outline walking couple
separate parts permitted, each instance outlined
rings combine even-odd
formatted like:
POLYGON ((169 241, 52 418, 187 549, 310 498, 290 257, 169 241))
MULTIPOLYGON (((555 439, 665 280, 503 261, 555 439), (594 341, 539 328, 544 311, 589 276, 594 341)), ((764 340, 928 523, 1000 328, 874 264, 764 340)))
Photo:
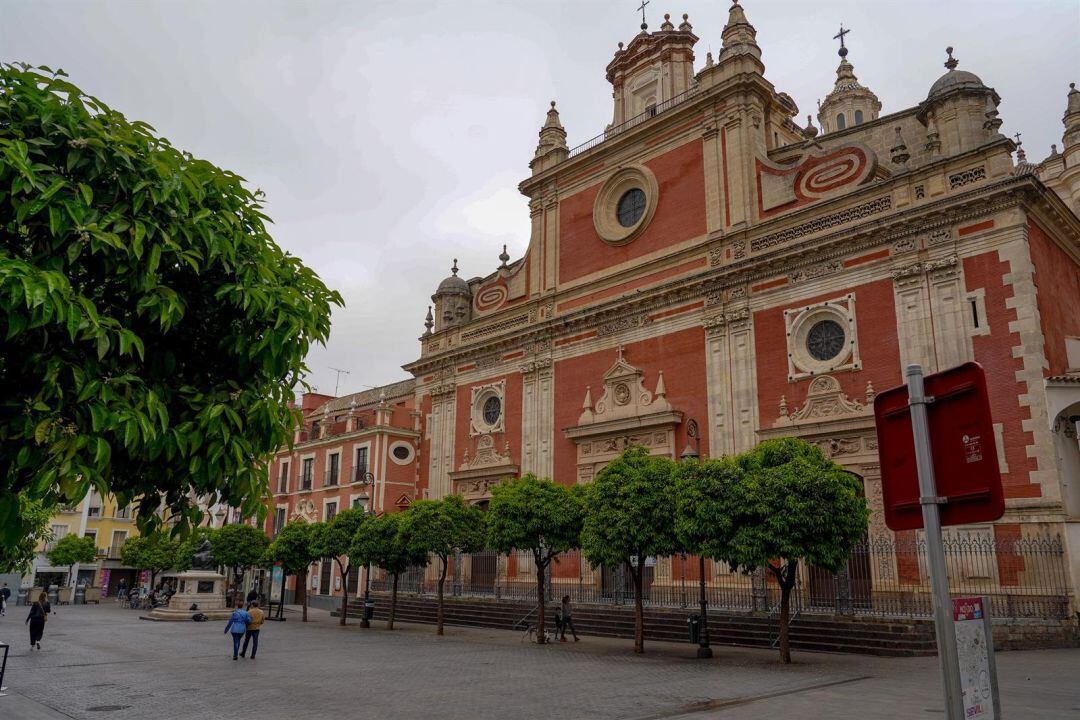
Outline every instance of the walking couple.
POLYGON ((238 656, 245 657, 250 643, 251 647, 251 659, 255 659, 258 650, 260 629, 265 619, 264 614, 257 601, 252 601, 245 611, 243 602, 238 602, 225 629, 225 634, 232 634, 233 648, 233 660, 237 660, 238 656))

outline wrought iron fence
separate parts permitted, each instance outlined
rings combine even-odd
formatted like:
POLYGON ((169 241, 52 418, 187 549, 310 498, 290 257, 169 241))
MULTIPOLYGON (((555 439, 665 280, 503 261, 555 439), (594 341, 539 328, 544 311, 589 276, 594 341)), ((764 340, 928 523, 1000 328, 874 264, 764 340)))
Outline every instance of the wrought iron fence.
MULTIPOLYGON (((947 538, 944 543, 952 595, 989 595, 995 617, 1061 619, 1069 617, 1069 590, 1064 548, 1060 536, 1006 539, 987 536, 947 538)), ((856 544, 846 566, 838 573, 801 565, 791 605, 796 612, 904 617, 931 617, 932 610, 925 542, 921 537, 906 538, 879 537, 856 544)), ((530 556, 526 552, 503 555, 487 552, 453 557, 444 586, 446 596, 482 597, 536 603, 536 573, 530 556)), ((577 604, 632 604, 634 596, 630 572, 625 568, 594 567, 577 551, 561 554, 545 573, 546 600, 555 601, 567 594, 577 604)), ((706 595, 711 609, 768 613, 779 604, 780 590, 770 573, 762 570, 749 574, 730 571, 724 564, 706 561, 706 595)), ((698 559, 679 555, 644 559, 643 600, 646 607, 689 608, 698 605, 700 588, 698 559)), ((398 593, 432 596, 437 592, 438 562, 427 567, 414 569, 399 579, 398 593)), ((372 574, 372 590, 390 591, 392 582, 382 574, 372 574)))
POLYGON ((610 127, 600 134, 576 146, 569 151, 569 157, 573 157, 593 148, 603 142, 636 126, 697 95, 700 91, 696 86, 674 96, 615 126, 610 127))

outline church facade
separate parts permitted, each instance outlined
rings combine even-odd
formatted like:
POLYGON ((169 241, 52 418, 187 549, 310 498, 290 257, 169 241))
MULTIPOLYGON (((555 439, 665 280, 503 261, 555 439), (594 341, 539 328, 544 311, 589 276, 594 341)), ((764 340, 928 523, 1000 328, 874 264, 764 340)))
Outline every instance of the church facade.
MULTIPOLYGON (((598 137, 571 149, 553 101, 521 191, 529 198, 531 237, 525 256, 513 260, 504 251, 495 270, 467 279, 455 265, 432 297, 419 357, 404 367, 415 378, 400 385, 399 411, 384 413, 382 455, 398 442, 411 445, 408 463, 386 466, 402 484, 378 494, 381 512, 405 507, 411 499, 457 493, 482 506, 502 479, 530 472, 567 484, 589 482, 608 460, 633 443, 676 459, 689 453, 715 457, 744 451, 769 438, 794 435, 814 443, 862 480, 872 514, 870 536, 897 539, 884 525, 879 462, 872 410, 875 393, 903 383, 905 366, 917 362, 929 373, 974 360, 986 369, 1007 509, 1001 521, 961 531, 992 543, 1058 537, 1074 609, 1080 586, 1080 214, 1080 91, 1068 92, 1063 149, 1035 165, 1000 131, 999 95, 948 52, 945 69, 919 105, 882 116, 880 99, 859 81, 842 45, 835 86, 803 126, 795 101, 769 83, 753 25, 737 2, 732 5, 718 56, 695 62, 697 37, 687 17, 641 32, 616 51, 606 70, 614 97, 612 122, 598 137)), ((350 443, 350 399, 326 400, 311 406, 307 418, 324 421, 320 430, 275 462, 270 482, 311 443, 350 443)), ((1006 553, 999 553, 987 581, 998 587, 1037 583, 1037 569, 1006 553)), ((872 571, 918 585, 926 569, 899 562, 872 571)), ((291 517, 295 495, 286 483, 281 502, 291 517)), ((659 562, 656 580, 674 575, 659 562)))

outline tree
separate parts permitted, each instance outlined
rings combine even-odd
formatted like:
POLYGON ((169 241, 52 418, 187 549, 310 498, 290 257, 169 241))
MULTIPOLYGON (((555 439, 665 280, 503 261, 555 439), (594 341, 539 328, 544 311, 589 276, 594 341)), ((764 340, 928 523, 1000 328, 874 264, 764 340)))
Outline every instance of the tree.
POLYGON ((349 554, 354 563, 374 565, 383 569, 392 576, 392 594, 387 629, 392 630, 394 625, 399 577, 413 567, 421 567, 426 564, 428 555, 426 549, 420 547, 409 534, 404 519, 405 513, 395 512, 372 518, 364 524, 354 538, 349 554))
POLYGON ((565 486, 529 474, 521 478, 497 485, 493 488, 487 516, 487 541, 490 548, 502 553, 509 553, 515 550, 528 550, 532 552, 536 573, 538 608, 536 642, 545 643, 545 573, 552 560, 561 553, 579 546, 583 519, 581 502, 578 495, 565 486))
POLYGON ((782 438, 765 442, 736 458, 743 476, 719 502, 715 513, 731 517, 732 533, 723 552, 733 569, 748 571, 764 567, 775 577, 781 592, 779 644, 782 663, 790 663, 789 627, 790 621, 790 594, 795 584, 799 561, 835 572, 845 565, 853 545, 862 538, 867 529, 869 513, 858 478, 826 458, 819 447, 794 438, 782 438))
POLYGON ((612 567, 625 566, 632 577, 635 599, 635 629, 634 652, 644 653, 643 578, 647 557, 674 554, 680 547, 675 533, 674 462, 664 457, 651 456, 644 447, 630 447, 609 463, 587 489, 585 497, 585 514, 581 537, 584 554, 593 563, 612 567))
POLYGON ((216 562, 229 570, 226 594, 236 578, 249 568, 259 566, 265 559, 265 555, 269 540, 263 530, 240 523, 225 525, 209 534, 213 556, 216 562))
POLYGON ((127 538, 121 548, 121 562, 125 565, 141 570, 147 570, 151 572, 151 588, 155 585, 156 577, 161 571, 172 568, 176 563, 180 542, 161 530, 157 530, 145 535, 127 538))
POLYGON ((53 548, 45 554, 52 566, 68 566, 68 585, 74 584, 72 573, 74 565, 80 563, 90 563, 94 561, 96 554, 96 545, 94 537, 90 536, 79 537, 74 535, 66 535, 57 542, 53 548))
POLYGON ((348 602, 347 579, 354 565, 351 555, 353 541, 357 534, 365 532, 364 525, 367 517, 364 510, 357 508, 351 508, 340 511, 328 522, 318 524, 314 542, 316 554, 325 559, 333 559, 337 565, 342 579, 340 624, 345 626, 348 602))
POLYGON ((28 572, 32 565, 40 543, 52 541, 50 522, 53 512, 40 500, 30 500, 24 493, 17 497, 18 526, 23 528, 25 534, 6 541, 0 541, 0 573, 13 573, 22 574, 28 572))
POLYGON ((413 503, 405 513, 403 526, 417 549, 436 556, 441 563, 437 585, 437 635, 443 635, 444 605, 444 587, 450 556, 458 552, 474 552, 482 549, 485 532, 483 512, 473 506, 467 505, 460 496, 450 495, 438 500, 420 500, 413 503))
POLYGON ((0 400, 0 545, 18 540, 32 529, 19 511, 20 495, 51 507, 77 504, 91 488, 138 505, 138 522, 144 533, 161 523, 157 511, 162 501, 181 530, 201 519, 194 498, 208 498, 241 507, 252 516, 265 512, 268 458, 291 439, 299 415, 290 406, 311 345, 328 339, 331 307, 342 302, 311 270, 277 246, 267 232, 261 192, 247 189, 242 178, 174 148, 143 122, 133 122, 48 69, 0 63, 0 371, 7 391, 0 400))
POLYGON ((301 520, 295 520, 286 524, 271 543, 268 550, 268 557, 274 562, 282 563, 283 572, 287 575, 294 575, 297 579, 297 590, 304 589, 302 611, 302 618, 305 623, 308 619, 307 590, 306 586, 308 569, 319 557, 314 550, 312 526, 301 520))

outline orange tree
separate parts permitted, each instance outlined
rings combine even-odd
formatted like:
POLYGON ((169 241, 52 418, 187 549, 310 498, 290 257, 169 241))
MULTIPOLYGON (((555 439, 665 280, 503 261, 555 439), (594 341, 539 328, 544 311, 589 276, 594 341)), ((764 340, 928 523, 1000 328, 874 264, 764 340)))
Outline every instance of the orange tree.
POLYGON ((585 490, 584 509, 585 513, 581 539, 582 551, 591 562, 609 567, 625 566, 633 580, 635 603, 635 623, 634 652, 644 653, 643 576, 647 557, 671 555, 681 549, 675 531, 674 462, 667 458, 649 455, 647 448, 636 446, 627 449, 608 464, 585 490))
POLYGON ((834 571, 841 569, 847 561, 852 547, 867 531, 869 513, 858 479, 824 456, 819 447, 793 437, 764 442, 736 458, 741 474, 725 491, 710 498, 703 497, 702 515, 725 519, 730 531, 720 538, 718 552, 732 567, 746 571, 764 568, 775 577, 781 592, 779 645, 782 663, 791 663, 789 639, 790 596, 796 582, 799 562, 834 571))
POLYGON ((201 519, 195 498, 213 498, 258 517, 265 513, 268 457, 291 440, 297 415, 290 405, 310 347, 328 339, 331 307, 342 299, 296 258, 278 248, 267 231, 261 193, 246 188, 242 178, 175 148, 143 122, 133 121, 77 88, 61 72, 0 63, 0 375, 6 390, 0 396, 0 546, 34 531, 19 498, 52 506, 77 504, 91 488, 138 505, 138 522, 145 532, 160 522, 162 503, 180 533, 201 519))
POLYGON ((396 605, 400 575, 406 572, 411 568, 424 566, 427 561, 427 551, 417 545, 409 535, 408 528, 403 521, 405 514, 400 512, 392 512, 376 517, 363 524, 353 539, 349 555, 354 563, 374 565, 383 569, 392 576, 392 587, 391 602, 387 625, 387 629, 393 630, 396 611, 396 605))

